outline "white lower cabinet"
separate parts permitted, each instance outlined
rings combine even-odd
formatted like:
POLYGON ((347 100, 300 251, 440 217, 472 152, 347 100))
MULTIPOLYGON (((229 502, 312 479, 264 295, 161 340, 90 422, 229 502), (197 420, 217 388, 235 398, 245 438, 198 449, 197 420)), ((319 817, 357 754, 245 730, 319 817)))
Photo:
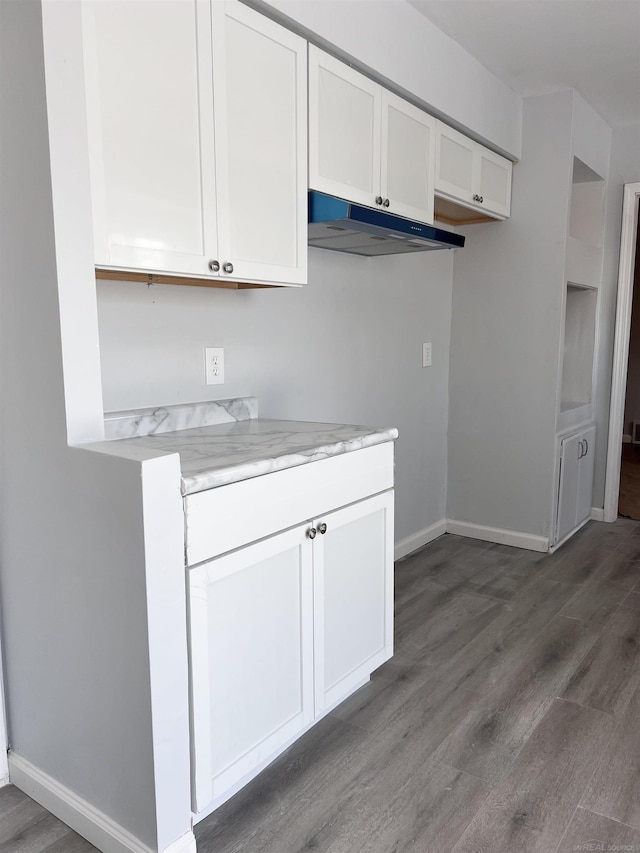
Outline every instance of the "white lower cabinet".
POLYGON ((348 695, 393 653, 393 492, 387 492, 322 517, 317 528, 321 534, 314 540, 314 605, 315 711, 317 716, 348 695))
POLYGON ((315 720, 369 678, 369 674, 393 654, 393 493, 392 489, 326 514, 188 570, 189 586, 191 673, 193 810, 199 816, 208 814, 256 774, 315 720))
POLYGON ((560 457, 560 476, 557 519, 555 542, 559 542, 591 516, 595 442, 595 426, 591 426, 564 438, 561 442, 560 457))
POLYGON ((312 555, 303 528, 298 527, 216 559, 189 571, 191 666, 192 677, 193 807, 196 814, 218 799, 306 727, 313 717, 313 604, 312 555))

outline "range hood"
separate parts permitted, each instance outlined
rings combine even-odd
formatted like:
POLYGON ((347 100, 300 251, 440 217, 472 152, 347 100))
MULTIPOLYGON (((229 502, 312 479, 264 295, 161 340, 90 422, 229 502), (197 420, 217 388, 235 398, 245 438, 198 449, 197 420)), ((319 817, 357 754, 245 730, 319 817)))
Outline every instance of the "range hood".
POLYGON ((375 256, 456 248, 464 246, 464 236, 378 210, 369 208, 315 191, 310 191, 308 200, 309 214, 308 242, 309 246, 365 256, 375 256))

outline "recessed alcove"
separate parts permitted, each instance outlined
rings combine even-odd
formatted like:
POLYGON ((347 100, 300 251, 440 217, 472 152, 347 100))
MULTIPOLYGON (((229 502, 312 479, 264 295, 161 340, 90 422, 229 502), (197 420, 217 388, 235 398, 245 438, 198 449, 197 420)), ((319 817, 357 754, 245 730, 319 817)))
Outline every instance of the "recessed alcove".
POLYGON ((597 301, 597 289, 568 282, 566 288, 566 300, 561 395, 561 413, 589 404, 592 398, 593 364, 595 341, 597 301))
POLYGON ((602 243, 605 187, 605 181, 594 171, 579 159, 574 156, 573 164, 572 187, 569 220, 569 236, 589 245, 600 247, 602 243))

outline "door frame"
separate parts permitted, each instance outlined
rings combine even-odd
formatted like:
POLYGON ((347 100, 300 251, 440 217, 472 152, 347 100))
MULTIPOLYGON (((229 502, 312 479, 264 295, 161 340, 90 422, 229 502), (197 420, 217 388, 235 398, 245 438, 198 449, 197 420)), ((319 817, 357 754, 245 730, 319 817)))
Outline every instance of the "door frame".
POLYGON ((604 505, 604 520, 608 522, 615 521, 617 517, 620 479, 621 455, 630 334, 639 203, 640 195, 640 182, 624 184, 621 242, 614 341, 614 353, 611 390, 604 505))

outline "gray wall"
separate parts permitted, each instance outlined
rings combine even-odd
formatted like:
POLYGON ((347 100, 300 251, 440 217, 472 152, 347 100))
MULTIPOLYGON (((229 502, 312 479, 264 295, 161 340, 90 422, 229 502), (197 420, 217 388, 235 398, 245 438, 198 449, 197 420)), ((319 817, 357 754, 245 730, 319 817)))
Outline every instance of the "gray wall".
POLYGON ((467 227, 468 248, 455 256, 450 387, 448 518, 548 537, 550 530, 554 457, 559 335, 564 281, 565 240, 570 192, 571 109, 572 93, 567 91, 550 96, 524 99, 523 156, 513 173, 512 218, 506 222, 467 227))
MULTIPOLYGON (((40 3, 5 0, 0 4, 0 366, 1 407, 0 588, 9 734, 13 754, 25 759, 96 806, 153 848, 156 836, 143 533, 140 506, 140 465, 109 459, 68 447, 51 177, 48 142, 40 3)), ((93 289, 92 275, 86 276, 86 286, 93 289)))
POLYGON ((213 289, 104 282, 98 284, 100 342, 105 410, 110 410, 252 394, 258 398, 261 416, 399 427, 400 434, 396 447, 396 541, 415 534, 446 516, 446 446, 451 297, 453 253, 445 250, 407 257, 397 256, 369 259, 311 249, 308 287, 234 292, 213 289), (226 381, 221 387, 204 385, 204 346, 224 346, 226 381), (422 341, 433 342, 433 367, 422 368, 422 341))

